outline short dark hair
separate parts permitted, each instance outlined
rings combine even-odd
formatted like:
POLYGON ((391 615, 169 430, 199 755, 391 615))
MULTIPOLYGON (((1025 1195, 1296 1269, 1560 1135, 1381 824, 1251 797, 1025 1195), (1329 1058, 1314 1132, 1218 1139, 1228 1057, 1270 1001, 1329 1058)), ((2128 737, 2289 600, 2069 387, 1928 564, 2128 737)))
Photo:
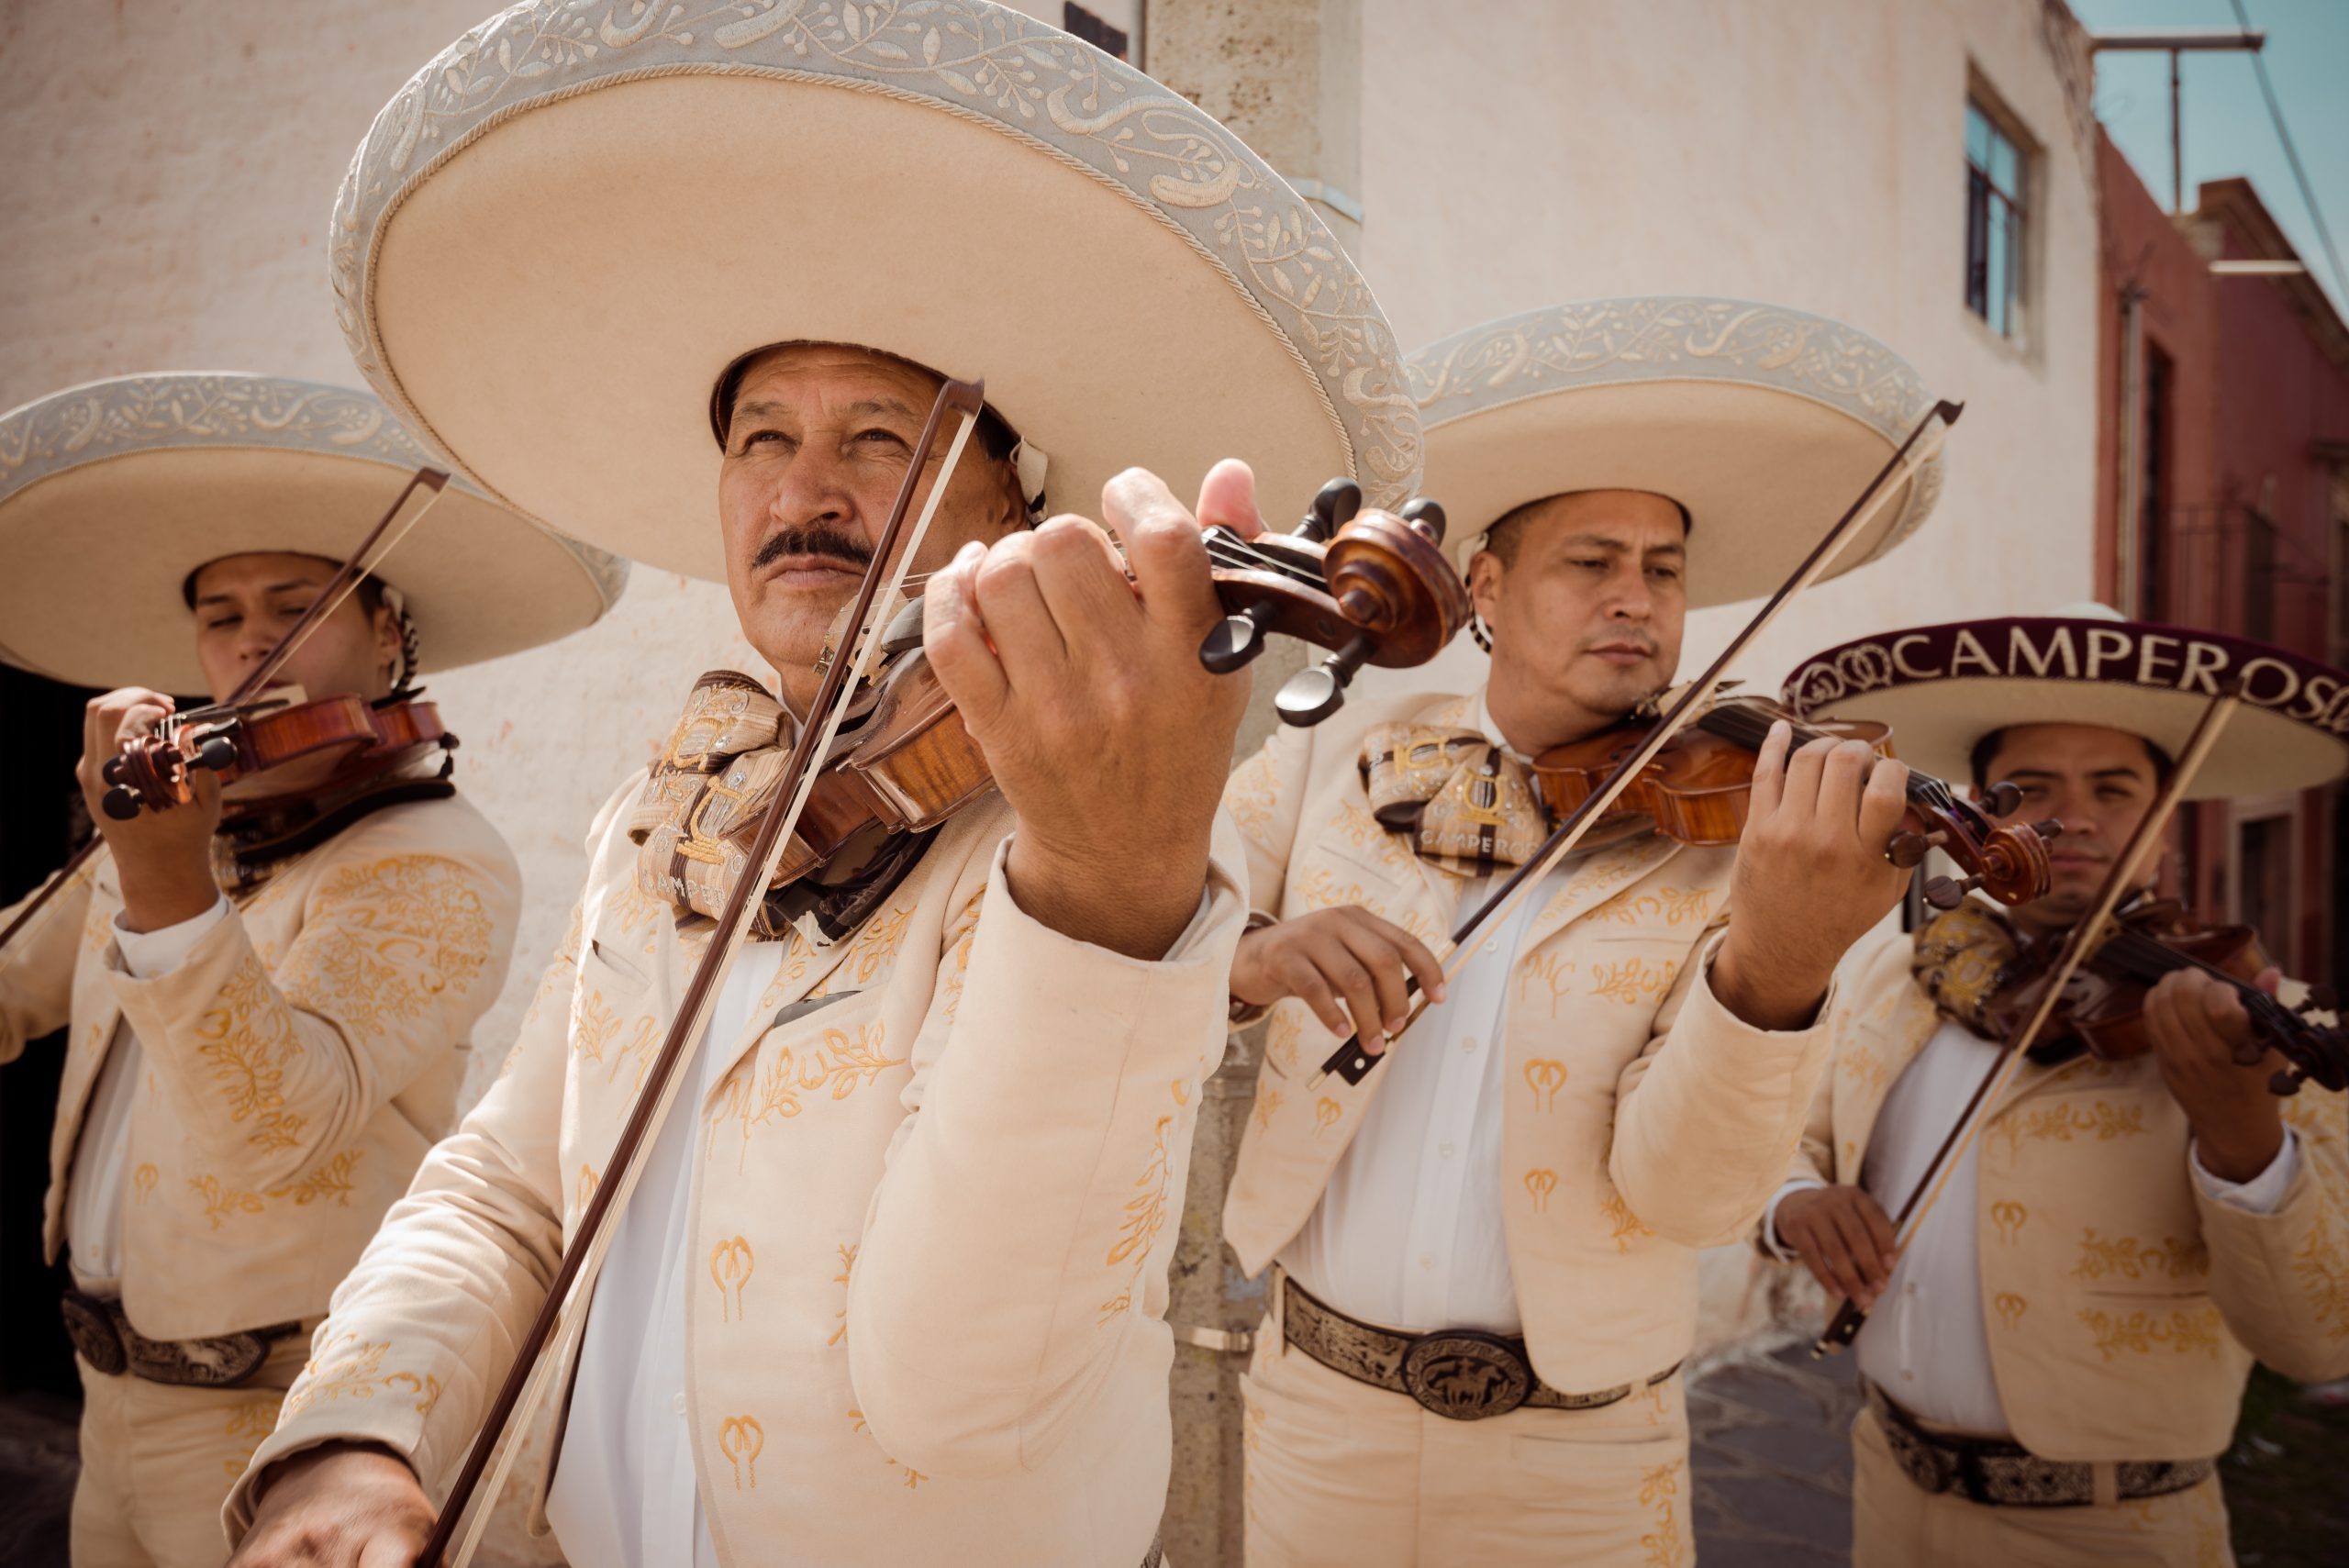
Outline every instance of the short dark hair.
MULTIPOLYGON (((709 414, 712 431, 722 452, 728 445, 734 401, 748 370, 761 358, 776 350, 811 345, 787 341, 768 344, 740 355, 723 372, 713 388, 709 414)), ((1019 435, 991 405, 982 404, 974 435, 989 459, 999 462, 1009 461, 1020 442, 1019 435)), ((884 350, 842 344, 901 363, 943 382, 946 378, 925 366, 884 350)))
MULTIPOLYGON (((1521 542, 1524 529, 1536 511, 1560 496, 1553 495, 1524 503, 1513 507, 1491 526, 1479 548, 1495 554, 1506 567, 1513 565, 1521 542)), ((1679 512, 1684 527, 1684 537, 1693 529, 1693 521, 1686 505, 1672 497, 1666 496, 1679 512)))
MULTIPOLYGON (((1988 770, 2003 743, 2008 726, 1985 733, 1974 745, 1969 755, 1970 776, 1976 791, 1986 790, 1989 785, 1988 770)), ((2164 748, 2141 735, 2140 740, 2153 767, 2157 790, 2166 785, 2175 770, 2175 761, 2164 748)))

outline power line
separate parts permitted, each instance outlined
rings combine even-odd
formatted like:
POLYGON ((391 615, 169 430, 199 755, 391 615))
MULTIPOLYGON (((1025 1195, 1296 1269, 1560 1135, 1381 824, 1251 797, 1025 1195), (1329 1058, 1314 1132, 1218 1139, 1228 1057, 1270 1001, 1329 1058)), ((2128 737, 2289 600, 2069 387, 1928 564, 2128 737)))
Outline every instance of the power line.
MULTIPOLYGON (((2329 232, 2316 197, 2287 126, 2282 110, 2265 65, 2263 53, 2253 53, 2252 61, 2272 120, 2304 202, 2326 255, 2344 309, 2349 309, 2349 275, 2344 275, 2341 257, 2329 232)), ((2244 0, 2229 0, 2242 28, 2245 32, 2252 31, 2244 0)))

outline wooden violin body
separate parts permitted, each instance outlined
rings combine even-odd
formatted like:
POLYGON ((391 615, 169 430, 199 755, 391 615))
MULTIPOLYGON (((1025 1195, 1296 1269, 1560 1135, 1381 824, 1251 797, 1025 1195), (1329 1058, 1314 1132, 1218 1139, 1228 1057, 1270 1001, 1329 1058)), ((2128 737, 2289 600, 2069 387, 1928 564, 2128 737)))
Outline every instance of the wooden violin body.
POLYGON ((117 819, 128 820, 142 810, 164 810, 194 802, 195 773, 212 771, 223 785, 224 819, 344 789, 405 768, 433 750, 454 746, 432 703, 413 696, 376 703, 348 695, 283 706, 205 708, 173 718, 156 733, 129 743, 105 767, 104 809, 117 819))
MULTIPOLYGON (((1283 717, 1306 724, 1335 709, 1354 670, 1364 663, 1404 668, 1431 660, 1466 623, 1471 609, 1466 590, 1441 548, 1442 513, 1431 502, 1415 502, 1408 516, 1359 509, 1359 490, 1349 481, 1335 481, 1316 498, 1314 513, 1297 533, 1245 540, 1219 528, 1208 533, 1212 580, 1228 618, 1208 639, 1200 658, 1210 670, 1236 670, 1262 651, 1266 635, 1288 636, 1333 651, 1283 688, 1283 717)), ((879 653, 886 662, 852 707, 786 848, 776 880, 783 885, 823 864, 868 829, 916 833, 940 825, 993 786, 985 761, 921 651, 918 599, 880 633, 879 653)))
MULTIPOLYGON (((1745 825, 1758 750, 1774 721, 1793 724, 1797 744, 1820 737, 1861 740, 1889 757, 1891 731, 1877 724, 1799 722, 1776 704, 1757 696, 1726 697, 1673 736, 1621 793, 1600 823, 1645 818, 1665 836, 1694 847, 1718 847, 1737 844, 1745 825)), ((1893 863, 1913 867, 1929 848, 1942 848, 1968 875, 1963 883, 1937 877, 1928 884, 1927 898, 1945 907, 1978 886, 2009 906, 2043 896, 2051 884, 2045 840, 2060 831, 2060 824, 1998 824, 1936 778, 1911 772, 1902 829, 1886 848, 1893 863)), ((1538 756, 1531 766, 1536 786, 1552 812, 1563 818, 1593 798, 1616 768, 1637 752, 1649 729, 1645 719, 1637 717, 1538 756)), ((2002 794, 1998 800, 2011 810, 2016 796, 2002 794)))
MULTIPOLYGON (((2116 928, 2085 961, 2056 1000, 2040 1038, 2043 1046, 2059 1048, 2074 1040, 2100 1060, 2121 1062, 2142 1056, 2154 1048, 2143 1014, 2148 992, 2164 975, 2178 969, 2192 968, 2232 983, 2251 1020, 2252 1037, 2239 1059, 2253 1066, 2272 1048, 2290 1063, 2270 1084, 2279 1094, 2295 1093, 2299 1082, 2312 1078, 2329 1090, 2349 1089, 2349 1046, 2337 1024, 2320 1024, 2306 1015, 2330 1006, 2331 997, 2319 995, 2295 1010, 2257 988, 2257 978, 2274 965, 2253 929, 2240 926, 2205 926, 2194 920, 2176 900, 2146 900, 2116 920, 2116 928)), ((2037 942, 2003 980, 1990 1005, 1989 1018, 2010 1039, 2045 997, 2056 941, 2037 942)))

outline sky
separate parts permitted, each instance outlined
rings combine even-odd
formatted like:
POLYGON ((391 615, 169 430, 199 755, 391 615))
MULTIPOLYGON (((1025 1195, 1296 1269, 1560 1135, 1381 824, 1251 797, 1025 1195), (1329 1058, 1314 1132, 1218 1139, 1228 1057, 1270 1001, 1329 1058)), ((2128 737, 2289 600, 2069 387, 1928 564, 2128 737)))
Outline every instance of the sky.
MULTIPOLYGON (((2266 69, 2336 249, 2349 261, 2349 0, 2243 0, 2252 28, 2266 31, 2266 69)), ((2189 208, 2199 181, 2245 174, 2337 306, 2349 316, 2349 294, 2327 260, 2265 104, 2249 54, 2188 53, 2182 62, 2185 189, 2189 208)), ((2167 53, 2104 53, 2097 57, 2097 114, 2156 200, 2166 205, 2171 188, 2167 53)), ((2091 32, 2235 27, 2231 0, 2068 0, 2073 11, 2091 32)))

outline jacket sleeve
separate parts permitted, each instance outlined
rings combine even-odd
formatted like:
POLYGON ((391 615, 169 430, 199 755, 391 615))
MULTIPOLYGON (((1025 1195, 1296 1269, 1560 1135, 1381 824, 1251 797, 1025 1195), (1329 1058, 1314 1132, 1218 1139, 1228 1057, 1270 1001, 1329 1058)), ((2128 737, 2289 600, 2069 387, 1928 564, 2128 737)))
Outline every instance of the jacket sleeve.
MULTIPOLYGON (((16 1061, 28 1043, 63 1027, 69 1021, 73 977, 91 904, 93 883, 104 851, 80 867, 55 896, 0 951, 0 1063, 16 1061)), ((6 929, 39 894, 39 888, 0 914, 0 929, 6 929)))
MULTIPOLYGON (((335 1296, 313 1338, 310 1362, 284 1401, 277 1429, 260 1447, 227 1500, 224 1517, 235 1539, 252 1525, 255 1481, 272 1463, 338 1439, 378 1442, 404 1456, 436 1496, 454 1474, 545 1296, 562 1254, 564 1186, 560 1167, 565 1069, 585 908, 582 903, 540 984, 500 1073, 471 1113, 428 1154, 406 1196, 395 1206, 335 1296)), ((607 802, 588 837, 591 860, 634 788, 633 781, 607 802)))
POLYGON ((418 850, 395 813, 354 827, 322 852, 336 857, 306 887, 299 932, 283 952, 263 957, 240 916, 232 913, 203 935, 180 966, 150 979, 133 977, 113 948, 106 957, 112 985, 176 1118, 233 1181, 265 1190, 297 1182, 317 1163, 349 1145, 386 1105, 460 1043, 495 998, 510 959, 519 897, 519 873, 501 843, 451 851, 418 850))
MULTIPOLYGON (((2349 1376, 2349 1098, 2308 1085, 2287 1105, 2287 1118, 2300 1147, 2298 1167, 2280 1204, 2269 1214, 2254 1214, 2192 1184, 2210 1261, 2210 1291, 2233 1334, 2264 1362, 2290 1377, 2315 1383, 2349 1376)), ((2283 999, 2295 1002, 2305 988, 2292 985, 2283 999)))
POLYGON ((1695 1248, 1735 1242, 1750 1230, 1787 1176, 1824 1076, 1834 995, 1832 987, 1812 1026, 1798 1031, 1767 1031, 1746 1024, 1725 1007, 1709 990, 1709 971, 1725 922, 1716 922, 1700 940, 1656 1017, 1651 1041, 1619 1078, 1616 1125, 1609 1156, 1609 1174, 1632 1212, 1660 1236, 1695 1248))
POLYGON ((1314 729, 1282 724, 1256 752, 1230 776, 1222 798, 1238 833, 1247 873, 1246 900, 1249 908, 1273 917, 1278 914, 1311 764, 1314 729))
POLYGON ((916 1049, 904 1122, 873 1199, 849 1287, 848 1359, 860 1407, 882 1449, 902 1463, 933 1475, 968 1479, 1030 1468, 1085 1423, 1122 1358, 1145 1351, 1135 1336, 1155 1340, 1154 1383, 1161 1388, 1172 1340, 1163 1317, 1201 1081, 1221 1058, 1229 963, 1245 917, 1235 832, 1220 817, 1202 914, 1165 959, 1146 963, 1061 935, 1030 917, 1005 891, 999 845, 983 900, 947 933, 937 995, 916 1049))

